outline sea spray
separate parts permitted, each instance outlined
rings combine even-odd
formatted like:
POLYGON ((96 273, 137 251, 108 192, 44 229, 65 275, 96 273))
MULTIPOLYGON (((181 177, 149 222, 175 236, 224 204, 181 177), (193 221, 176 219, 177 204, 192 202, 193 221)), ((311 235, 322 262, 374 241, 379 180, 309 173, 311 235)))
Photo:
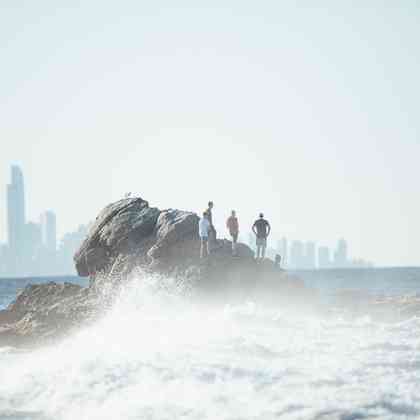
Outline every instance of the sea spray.
POLYGON ((419 319, 413 318, 399 324, 378 323, 365 316, 350 321, 337 313, 334 317, 322 318, 302 312, 298 314, 280 306, 268 306, 262 302, 246 300, 229 304, 197 301, 180 280, 144 276, 140 279, 133 279, 121 292, 110 310, 99 320, 56 345, 32 351, 3 350, 0 354, 0 417, 11 419, 103 419, 222 419, 327 418, 360 418, 366 416, 389 418, 420 414, 418 395, 420 380, 420 360, 419 319))

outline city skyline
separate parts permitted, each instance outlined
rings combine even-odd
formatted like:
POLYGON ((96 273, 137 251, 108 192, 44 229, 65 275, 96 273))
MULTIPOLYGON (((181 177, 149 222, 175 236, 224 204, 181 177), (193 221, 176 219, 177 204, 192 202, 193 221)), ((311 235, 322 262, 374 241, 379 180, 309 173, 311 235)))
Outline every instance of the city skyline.
MULTIPOLYGON (((13 161, 24 169, 28 194, 27 217, 34 221, 44 208, 53 208, 60 217, 58 235, 75 230, 80 220, 89 220, 105 206, 132 191, 160 208, 175 207, 201 212, 209 200, 214 201, 219 231, 231 209, 237 210, 241 226, 247 229, 262 211, 273 227, 273 235, 294 238, 320 238, 331 249, 339 236, 351 243, 355 254, 367 256, 380 266, 420 265, 418 248, 420 203, 418 157, 420 153, 418 106, 420 62, 418 6, 414 1, 392 5, 375 0, 357 5, 326 0, 318 4, 265 1, 258 7, 247 1, 218 2, 205 8, 190 0, 175 8, 171 2, 129 2, 125 8, 95 0, 64 8, 51 0, 20 5, 9 1, 0 17, 2 60, 0 87, 1 138, 0 171, 1 198, 9 178, 8 164, 13 161)), ((5 210, 0 211, 0 230, 6 235, 5 210)))
POLYGON ((304 241, 295 239, 291 241, 284 237, 277 242, 276 250, 282 257, 282 267, 288 269, 304 269, 308 270, 317 269, 323 269, 362 268, 373 268, 373 263, 360 257, 350 256, 349 245, 344 238, 338 239, 335 247, 331 248, 322 244, 318 245, 316 241, 304 241))
POLYGON ((10 165, 10 182, 7 186, 6 204, 7 208, 7 243, 0 243, 0 276, 7 277, 16 277, 75 274, 73 262, 73 255, 86 234, 86 230, 81 224, 76 232, 68 233, 63 236, 57 247, 57 221, 56 214, 51 210, 44 210, 39 216, 37 221, 29 220, 26 216, 25 180, 22 169, 16 165, 10 165))
MULTIPOLYGON (((61 250, 57 245, 57 215, 51 210, 44 210, 40 215, 37 222, 27 220, 26 216, 25 179, 22 169, 16 165, 10 165, 10 182, 7 186, 7 220, 8 232, 6 244, 0 243, 0 274, 13 275, 72 274, 74 270, 72 258, 73 254, 84 238, 87 230, 80 223, 77 232, 65 234, 60 242, 61 250), (65 264, 60 268, 59 263, 65 264)), ((347 242, 343 239, 339 239, 334 255, 330 254, 330 249, 324 245, 317 248, 315 241, 305 241, 293 240, 289 242, 285 237, 278 239, 271 237, 270 243, 277 241, 276 247, 268 247, 267 256, 274 259, 276 252, 282 256, 282 267, 290 269, 343 268, 360 267, 368 267, 373 265, 362 260, 353 261, 348 257, 347 242)), ((248 244, 254 249, 255 236, 249 230, 248 239, 248 244)))
MULTIPOLYGON (((318 245, 316 241, 309 240, 305 241, 296 239, 290 240, 283 236, 281 239, 270 238, 267 250, 267 256, 274 260, 278 254, 281 258, 281 268, 288 270, 307 270, 330 269, 370 268, 374 267, 373 262, 363 258, 351 256, 349 250, 349 246, 346 240, 343 238, 338 239, 334 247, 329 247, 322 244, 318 245)), ((255 234, 249 233, 247 242, 251 249, 255 250, 255 234)))

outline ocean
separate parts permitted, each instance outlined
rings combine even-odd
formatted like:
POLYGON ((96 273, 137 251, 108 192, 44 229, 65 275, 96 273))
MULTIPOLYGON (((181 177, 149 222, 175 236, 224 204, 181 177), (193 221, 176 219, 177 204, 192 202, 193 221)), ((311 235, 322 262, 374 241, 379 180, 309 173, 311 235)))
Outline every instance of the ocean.
MULTIPOLYGON (((420 317, 415 317, 396 323, 375 322, 365 313, 352 320, 336 311, 325 317, 267 305, 251 300, 222 305, 198 303, 176 289, 156 287, 159 280, 151 278, 145 282, 131 282, 106 317, 56 345, 33 351, 26 351, 9 348, 0 349, 0 419, 16 420, 31 419, 47 420, 151 419, 265 420, 274 419, 387 419, 420 418, 420 317)), ((420 294, 420 268, 398 269, 307 271, 294 273, 328 299, 336 290, 351 289, 382 296, 420 294)), ((0 280, 0 299, 4 307, 25 284, 16 280, 0 280)), ((85 281, 77 278, 66 278, 76 282, 85 281)))

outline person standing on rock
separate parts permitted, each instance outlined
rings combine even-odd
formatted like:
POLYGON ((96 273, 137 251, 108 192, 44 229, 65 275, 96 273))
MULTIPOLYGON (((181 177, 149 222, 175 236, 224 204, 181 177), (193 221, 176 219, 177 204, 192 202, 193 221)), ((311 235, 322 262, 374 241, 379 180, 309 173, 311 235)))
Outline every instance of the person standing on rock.
POLYGON ((239 227, 238 220, 236 216, 236 212, 232 209, 231 215, 227 220, 226 225, 232 238, 232 255, 235 256, 237 255, 237 243, 239 231, 239 227))
POLYGON ((256 259, 264 259, 267 243, 267 237, 270 235, 271 227, 268 221, 264 219, 263 213, 260 213, 259 218, 255 221, 253 225, 252 230, 256 236, 256 245, 257 249, 256 254, 256 259))
POLYGON ((208 256, 209 252, 209 236, 210 226, 211 226, 209 221, 207 212, 204 212, 199 222, 199 234, 201 242, 200 254, 200 258, 204 258, 208 256))
POLYGON ((210 251, 216 247, 216 241, 217 233, 213 223, 212 212, 214 205, 212 201, 208 201, 208 207, 206 211, 208 219, 210 226, 208 239, 209 243, 209 249, 210 251))

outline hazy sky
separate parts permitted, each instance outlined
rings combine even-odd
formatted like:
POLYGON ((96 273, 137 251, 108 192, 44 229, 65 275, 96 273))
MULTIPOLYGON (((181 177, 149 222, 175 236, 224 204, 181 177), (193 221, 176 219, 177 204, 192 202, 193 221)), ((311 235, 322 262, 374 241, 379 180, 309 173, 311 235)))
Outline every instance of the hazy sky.
POLYGON ((4 200, 12 162, 21 165, 26 179, 27 217, 35 220, 44 208, 57 212, 60 235, 94 218, 103 206, 132 190, 159 207, 177 207, 201 212, 210 198, 215 202, 215 215, 221 232, 230 209, 237 209, 243 234, 260 211, 264 211, 277 236, 316 241, 321 245, 333 245, 341 235, 349 241, 351 254, 371 259, 379 265, 420 264, 420 198, 419 189, 420 123, 419 107, 420 87, 420 7, 417 1, 232 1, 108 1, 2 0, 0 7, 0 240, 6 240, 6 204, 4 200))

